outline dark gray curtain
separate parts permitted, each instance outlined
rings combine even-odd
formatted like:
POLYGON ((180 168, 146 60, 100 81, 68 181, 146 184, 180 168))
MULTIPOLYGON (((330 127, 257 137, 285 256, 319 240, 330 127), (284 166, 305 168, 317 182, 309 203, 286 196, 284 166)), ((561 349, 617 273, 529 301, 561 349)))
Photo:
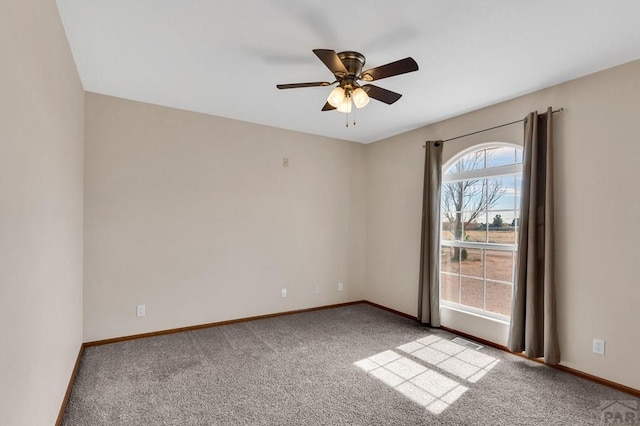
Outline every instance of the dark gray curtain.
POLYGON ((530 357, 543 357, 546 363, 554 365, 560 363, 560 355, 557 330, 556 309, 556 294, 554 274, 554 210, 552 130, 553 113, 550 107, 545 114, 531 113, 525 118, 524 154, 518 252, 508 347, 513 352, 523 352, 530 357))
POLYGON ((426 142, 425 153, 425 165, 423 195, 423 205, 419 289, 418 319, 423 323, 427 323, 434 327, 440 327, 439 295, 440 291, 439 285, 440 271, 440 214, 442 170, 442 142, 430 142, 426 142))

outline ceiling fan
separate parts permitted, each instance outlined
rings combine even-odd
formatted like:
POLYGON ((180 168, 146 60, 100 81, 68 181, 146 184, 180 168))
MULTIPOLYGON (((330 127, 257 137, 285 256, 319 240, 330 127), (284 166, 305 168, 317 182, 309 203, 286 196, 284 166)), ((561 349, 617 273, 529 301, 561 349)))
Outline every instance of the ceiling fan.
POLYGON ((418 65, 413 58, 409 57, 374 68, 362 71, 365 64, 365 56, 355 51, 336 52, 328 49, 314 49, 313 51, 334 75, 336 80, 332 82, 317 82, 282 84, 277 85, 277 89, 286 89, 310 87, 337 85, 330 93, 321 111, 337 110, 341 112, 350 113, 352 109, 352 104, 359 108, 366 106, 371 98, 388 104, 392 104, 401 98, 401 94, 370 84, 359 85, 358 81, 369 82, 419 70, 418 65))

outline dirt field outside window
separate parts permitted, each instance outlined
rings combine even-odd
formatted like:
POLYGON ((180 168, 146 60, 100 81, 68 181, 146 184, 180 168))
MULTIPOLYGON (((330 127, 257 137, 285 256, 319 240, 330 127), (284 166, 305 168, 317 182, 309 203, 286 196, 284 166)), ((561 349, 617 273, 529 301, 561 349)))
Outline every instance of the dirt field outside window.
MULTIPOLYGON (((469 248, 463 249, 452 247, 443 247, 441 257, 441 299, 509 317, 511 312, 512 289, 515 255, 514 251, 469 248), (453 260, 455 250, 463 250, 458 260, 453 260)), ((500 244, 513 244, 516 237, 515 229, 495 231, 469 231, 470 238, 466 240, 486 242, 487 235, 494 235, 492 242, 500 244)))

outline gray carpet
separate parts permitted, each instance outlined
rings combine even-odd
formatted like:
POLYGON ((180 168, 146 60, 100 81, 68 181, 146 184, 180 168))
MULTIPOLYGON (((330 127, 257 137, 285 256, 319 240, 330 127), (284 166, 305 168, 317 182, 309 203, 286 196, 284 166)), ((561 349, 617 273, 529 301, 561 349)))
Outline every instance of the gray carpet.
POLYGON ((492 348, 484 347, 478 351, 451 343, 451 333, 422 327, 415 322, 365 304, 348 306, 87 348, 83 357, 63 421, 64 425, 446 425, 577 425, 602 424, 604 401, 616 401, 608 410, 632 410, 639 401, 629 395, 584 380, 492 348))

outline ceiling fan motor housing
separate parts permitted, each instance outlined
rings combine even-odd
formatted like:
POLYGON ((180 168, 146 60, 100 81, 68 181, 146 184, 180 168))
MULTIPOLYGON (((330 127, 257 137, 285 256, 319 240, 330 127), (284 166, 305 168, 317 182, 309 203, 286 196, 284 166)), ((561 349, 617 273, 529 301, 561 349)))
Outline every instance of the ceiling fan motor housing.
MULTIPOLYGON (((357 78, 359 77, 363 67, 365 63, 365 57, 361 53, 353 51, 347 51, 336 53, 344 65, 348 72, 348 75, 357 78)), ((346 77, 344 76, 340 76, 336 75, 336 77, 346 77)))

